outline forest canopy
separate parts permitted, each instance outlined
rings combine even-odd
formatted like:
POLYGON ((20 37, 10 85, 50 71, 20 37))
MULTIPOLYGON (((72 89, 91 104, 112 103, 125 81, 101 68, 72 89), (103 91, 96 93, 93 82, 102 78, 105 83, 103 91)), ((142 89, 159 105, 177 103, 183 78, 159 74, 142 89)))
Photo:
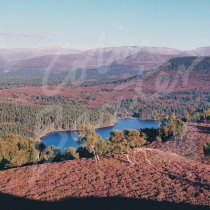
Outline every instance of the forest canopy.
POLYGON ((59 105, 55 106, 39 106, 25 105, 4 103, 0 105, 0 137, 10 134, 17 134, 22 136, 31 137, 35 137, 41 133, 45 130, 76 130, 80 124, 91 124, 96 127, 105 126, 115 123, 115 118, 109 112, 98 109, 94 109, 78 107, 73 105, 71 106, 63 106, 59 105))

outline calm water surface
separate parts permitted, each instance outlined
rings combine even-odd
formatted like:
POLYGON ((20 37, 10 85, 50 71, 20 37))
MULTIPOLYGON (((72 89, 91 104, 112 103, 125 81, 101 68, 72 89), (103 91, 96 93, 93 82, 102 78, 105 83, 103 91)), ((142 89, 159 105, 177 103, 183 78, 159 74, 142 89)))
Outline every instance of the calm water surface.
MULTIPOLYGON (((127 119, 118 119, 117 122, 114 127, 109 127, 96 129, 96 131, 104 140, 108 138, 109 138, 110 134, 111 131, 118 130, 122 131, 122 130, 146 128, 157 128, 159 127, 159 123, 155 121, 141 120, 133 118, 128 118, 130 119, 125 118, 127 119)), ((41 138, 42 142, 47 146, 55 146, 61 150, 61 151, 65 148, 69 147, 73 147, 77 148, 78 146, 78 137, 77 132, 73 131, 64 131, 60 132, 56 132, 50 133, 45 136, 41 138)))

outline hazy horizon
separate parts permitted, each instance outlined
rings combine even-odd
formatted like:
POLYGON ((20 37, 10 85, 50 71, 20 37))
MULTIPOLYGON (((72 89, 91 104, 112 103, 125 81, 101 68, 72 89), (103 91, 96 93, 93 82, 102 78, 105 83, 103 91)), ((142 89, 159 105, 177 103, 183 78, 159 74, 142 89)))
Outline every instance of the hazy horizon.
POLYGON ((183 49, 175 48, 168 46, 142 46, 138 45, 134 46, 130 45, 110 46, 106 47, 105 45, 104 47, 90 48, 85 49, 79 48, 74 48, 56 45, 52 46, 48 45, 49 46, 45 45, 47 46, 24 47, 15 48, 9 47, 4 47, 6 48, 0 47, 0 50, 27 50, 27 49, 31 50, 52 49, 57 49, 55 48, 62 49, 66 49, 78 51, 85 51, 101 49, 115 48, 126 47, 131 47, 148 48, 163 48, 176 50, 183 51, 189 51, 198 49, 203 48, 210 48, 210 45, 206 46, 200 46, 195 48, 189 49, 183 49))
POLYGON ((188 50, 210 45, 209 41, 210 33, 209 21, 210 17, 210 1, 206 0, 201 1, 193 0, 178 0, 174 1, 160 0, 136 0, 128 1, 124 0, 106 1, 99 1, 95 0, 85 1, 80 0, 76 1, 70 0, 63 0, 58 2, 55 0, 47 0, 43 1, 39 0, 34 1, 22 0, 0 0, 1 7, 0 8, 1 17, 0 24, 0 48, 45 48, 51 46, 58 46, 75 49, 84 50, 107 47, 132 46, 151 46, 166 47, 184 50, 188 50))

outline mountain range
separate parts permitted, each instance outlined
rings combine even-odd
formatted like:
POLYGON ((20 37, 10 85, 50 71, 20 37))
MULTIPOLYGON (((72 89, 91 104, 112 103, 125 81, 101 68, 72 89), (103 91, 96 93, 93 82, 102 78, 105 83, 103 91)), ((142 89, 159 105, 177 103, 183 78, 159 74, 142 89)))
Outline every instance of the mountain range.
POLYGON ((61 48, 46 48, 24 49, 0 49, 0 71, 25 70, 46 70, 47 67, 49 67, 54 71, 68 71, 72 69, 93 69, 110 65, 111 69, 118 68, 132 68, 136 70, 141 70, 157 68, 168 60, 172 58, 186 56, 210 56, 210 47, 199 48, 194 50, 186 51, 181 51, 176 49, 156 47, 142 47, 132 46, 130 47, 120 47, 106 48, 94 49, 85 51, 81 51, 73 49, 61 48))
MULTIPOLYGON (((45 71, 49 70, 51 75, 61 75, 60 79, 64 78, 66 74, 74 70, 80 74, 81 69, 86 69, 85 81, 97 81, 101 82, 127 78, 140 74, 146 70, 150 71, 159 70, 176 70, 181 67, 187 68, 192 65, 198 69, 210 70, 210 62, 208 56, 210 56, 210 47, 205 47, 187 51, 183 51, 170 48, 128 46, 126 47, 119 47, 107 48, 93 49, 85 51, 81 51, 73 49, 61 48, 47 48, 25 49, 0 49, 0 73, 3 80, 7 82, 25 80, 24 78, 35 78, 40 81, 45 71)), ((52 76, 53 80, 57 80, 57 76, 52 76)))

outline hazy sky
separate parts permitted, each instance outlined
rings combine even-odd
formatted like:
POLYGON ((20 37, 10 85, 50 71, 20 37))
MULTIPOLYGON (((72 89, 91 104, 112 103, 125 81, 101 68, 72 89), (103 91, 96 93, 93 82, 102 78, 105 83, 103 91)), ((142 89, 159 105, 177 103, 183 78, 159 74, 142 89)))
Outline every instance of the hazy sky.
POLYGON ((0 48, 38 47, 53 46, 57 45, 67 47, 85 49, 90 48, 101 47, 133 45, 164 46, 182 49, 188 49, 210 45, 210 0, 73 0, 0 0, 0 48))

